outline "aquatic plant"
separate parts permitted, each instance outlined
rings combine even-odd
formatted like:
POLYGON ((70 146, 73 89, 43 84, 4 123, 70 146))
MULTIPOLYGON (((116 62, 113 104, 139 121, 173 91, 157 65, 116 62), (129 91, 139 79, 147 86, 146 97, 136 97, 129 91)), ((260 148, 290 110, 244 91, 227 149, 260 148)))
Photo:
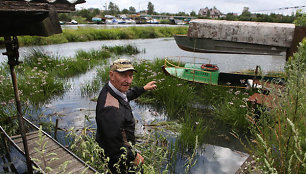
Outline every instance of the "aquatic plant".
MULTIPOLYGON (((121 55, 125 54, 130 55, 141 53, 140 52, 137 47, 129 44, 128 45, 120 46, 120 45, 109 47, 111 46, 102 46, 102 49, 108 51, 117 55, 121 55)), ((144 50, 142 51, 141 52, 142 52, 146 51, 144 50)))
POLYGON ((187 151, 191 151, 195 149, 198 145, 202 145, 205 141, 205 137, 209 131, 210 127, 209 126, 202 117, 204 116, 200 115, 189 115, 190 111, 186 111, 185 116, 186 117, 181 118, 181 122, 180 120, 181 127, 179 131, 179 134, 177 138, 177 145, 180 147, 175 147, 182 150, 182 153, 187 151))
POLYGON ((189 159, 187 159, 185 166, 185 173, 190 173, 190 169, 197 163, 197 159, 196 161, 195 157, 197 153, 196 149, 198 148, 198 136, 196 136, 195 145, 193 152, 189 159))
POLYGON ((250 95, 246 90, 227 88, 227 93, 223 93, 223 96, 219 98, 218 103, 214 104, 214 112, 219 120, 220 120, 224 123, 230 126, 231 129, 243 131, 248 132, 249 124, 248 120, 247 119, 247 113, 249 112, 249 108, 247 102, 250 95))
POLYGON ((65 173, 66 171, 67 165, 72 162, 69 160, 66 161, 61 164, 58 168, 59 169, 54 169, 49 165, 54 161, 59 160, 56 153, 52 152, 47 153, 46 150, 46 146, 48 142, 46 141, 46 137, 43 133, 42 130, 42 126, 40 126, 38 133, 38 140, 34 142, 38 145, 38 149, 37 147, 34 147, 35 150, 39 157, 40 158, 32 158, 32 160, 36 162, 39 166, 40 167, 37 167, 33 166, 34 170, 44 173, 51 173, 55 172, 52 170, 59 170, 56 172, 61 173, 65 173))
POLYGON ((133 85, 138 86, 144 86, 148 82, 153 80, 157 82, 158 87, 156 90, 147 92, 138 99, 138 101, 142 102, 146 101, 148 103, 154 104, 164 108, 167 114, 171 118, 179 118, 183 114, 187 107, 193 104, 195 95, 194 86, 187 83, 188 82, 167 76, 162 72, 161 66, 163 65, 164 61, 160 59, 157 59, 152 62, 146 61, 139 62, 134 66, 139 72, 134 74, 134 78, 133 85))
POLYGON ((107 173, 109 171, 108 166, 109 158, 105 157, 104 152, 104 151, 98 144, 95 140, 95 138, 94 133, 92 129, 87 129, 88 127, 86 129, 89 131, 82 131, 81 133, 77 132, 74 128, 71 128, 66 136, 70 138, 71 142, 70 142, 69 146, 72 152, 78 156, 84 161, 88 164, 93 167, 98 171, 107 173))
POLYGON ((287 76, 286 86, 283 88, 272 87, 269 95, 272 96, 273 108, 259 110, 259 119, 255 120, 254 115, 250 115, 249 119, 252 124, 252 133, 254 136, 254 140, 255 144, 251 143, 249 150, 254 155, 257 162, 257 167, 263 171, 268 173, 272 172, 279 173, 302 173, 305 171, 306 151, 305 153, 306 146, 305 135, 305 116, 306 112, 305 108, 306 86, 305 80, 306 70, 306 39, 300 45, 298 50, 290 60, 286 63, 286 78, 287 76))
MULTIPOLYGON (((77 155, 87 163, 102 173, 106 173, 109 172, 108 166, 109 158, 105 156, 104 151, 98 144, 95 140, 95 129, 91 128, 90 125, 84 123, 84 127, 78 131, 72 127, 67 135, 71 141, 69 144, 70 149, 77 155)), ((166 159, 167 155, 167 143, 163 143, 166 141, 162 136, 162 134, 153 134, 149 134, 141 138, 142 142, 141 144, 136 144, 133 148, 141 152, 142 156, 146 159, 142 167, 145 173, 159 173, 160 170, 164 170, 163 165, 166 159)), ((126 155, 122 154, 120 161, 124 163, 126 160, 126 155)), ((119 162, 114 165, 119 167, 119 162)))

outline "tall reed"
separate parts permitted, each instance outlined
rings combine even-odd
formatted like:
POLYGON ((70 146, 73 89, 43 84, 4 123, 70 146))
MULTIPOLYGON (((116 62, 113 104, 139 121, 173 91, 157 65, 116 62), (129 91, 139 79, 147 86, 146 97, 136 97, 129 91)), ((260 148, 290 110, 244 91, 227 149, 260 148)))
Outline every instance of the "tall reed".
POLYGON ((265 109, 260 110, 260 117, 257 122, 252 116, 249 117, 253 127, 252 132, 254 136, 256 144, 252 144, 250 152, 255 155, 258 167, 264 172, 285 173, 305 173, 306 162, 306 140, 305 142, 306 133, 305 129, 306 121, 305 115, 306 115, 305 103, 306 99, 306 85, 305 81, 306 69, 306 39, 300 45, 298 50, 290 60, 286 63, 286 75, 287 77, 286 86, 282 88, 273 87, 269 95, 272 96, 273 108, 265 109))

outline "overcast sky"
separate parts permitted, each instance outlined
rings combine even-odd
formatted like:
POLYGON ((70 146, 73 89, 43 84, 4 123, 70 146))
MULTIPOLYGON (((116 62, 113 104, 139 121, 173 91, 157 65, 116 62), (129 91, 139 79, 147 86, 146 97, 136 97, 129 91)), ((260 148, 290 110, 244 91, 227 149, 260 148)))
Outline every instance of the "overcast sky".
MULTIPOLYGON (((280 10, 280 8, 293 7, 297 6, 306 6, 306 0, 110 0, 86 0, 86 3, 77 5, 77 9, 88 8, 94 8, 105 9, 104 6, 110 2, 112 2, 119 6, 120 10, 125 8, 127 9, 132 6, 138 11, 147 9, 148 2, 151 2, 154 6, 154 10, 159 13, 164 12, 176 13, 181 12, 190 13, 192 10, 198 13, 199 9, 207 7, 211 8, 215 6, 218 9, 223 13, 227 13, 231 12, 240 14, 244 7, 249 7, 249 11, 253 12, 257 12, 266 13, 270 12, 286 14, 290 14, 296 11, 296 9, 288 9, 280 10)), ((305 13, 306 8, 304 7, 303 10, 305 13)))

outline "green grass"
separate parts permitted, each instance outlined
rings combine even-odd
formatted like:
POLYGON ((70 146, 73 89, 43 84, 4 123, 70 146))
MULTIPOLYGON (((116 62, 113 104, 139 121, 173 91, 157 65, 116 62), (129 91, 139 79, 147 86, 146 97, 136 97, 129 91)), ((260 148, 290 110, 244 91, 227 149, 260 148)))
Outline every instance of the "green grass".
POLYGON ((48 37, 30 36, 18 36, 20 46, 39 45, 46 45, 63 43, 72 42, 81 42, 97 40, 107 40, 130 39, 140 39, 166 37, 171 37, 175 34, 187 34, 187 27, 127 27, 123 28, 119 28, 101 29, 90 28, 68 29, 63 29, 63 33, 54 35, 48 37))

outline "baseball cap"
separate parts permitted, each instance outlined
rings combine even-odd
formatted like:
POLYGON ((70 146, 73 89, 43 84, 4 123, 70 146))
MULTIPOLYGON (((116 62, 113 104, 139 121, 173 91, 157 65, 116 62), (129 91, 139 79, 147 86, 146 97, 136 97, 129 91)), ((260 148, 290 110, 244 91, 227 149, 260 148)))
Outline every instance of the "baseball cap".
POLYGON ((116 59, 110 67, 111 72, 112 71, 123 72, 130 70, 138 72, 134 69, 134 68, 130 60, 126 59, 117 59, 117 61, 116 59))

